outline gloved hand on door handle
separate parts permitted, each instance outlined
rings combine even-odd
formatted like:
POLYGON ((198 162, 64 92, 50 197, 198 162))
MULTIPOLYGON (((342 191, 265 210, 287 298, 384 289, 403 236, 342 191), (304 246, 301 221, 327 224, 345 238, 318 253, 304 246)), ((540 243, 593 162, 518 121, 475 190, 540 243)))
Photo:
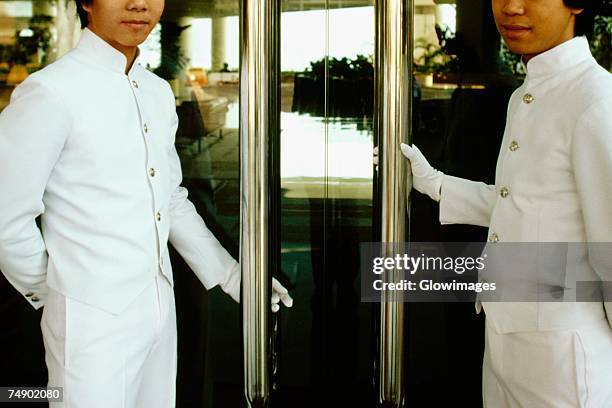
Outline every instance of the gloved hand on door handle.
MULTIPOLYGON (((225 293, 229 294, 231 298, 237 302, 240 302, 241 274, 239 263, 235 263, 233 267, 231 268, 225 281, 220 283, 220 286, 225 293)), ((286 307, 290 308, 293 304, 293 300, 289 294, 287 289, 276 279, 272 277, 272 285, 271 308, 272 312, 275 313, 280 309, 280 301, 286 307)))
MULTIPOLYGON (((444 173, 432 167, 418 148, 414 145, 412 146, 402 143, 400 146, 402 153, 410 162, 413 179, 413 188, 420 192, 429 196, 434 200, 440 202, 440 191, 444 173)), ((373 161, 378 171, 379 155, 379 150, 377 145, 373 152, 373 161)))

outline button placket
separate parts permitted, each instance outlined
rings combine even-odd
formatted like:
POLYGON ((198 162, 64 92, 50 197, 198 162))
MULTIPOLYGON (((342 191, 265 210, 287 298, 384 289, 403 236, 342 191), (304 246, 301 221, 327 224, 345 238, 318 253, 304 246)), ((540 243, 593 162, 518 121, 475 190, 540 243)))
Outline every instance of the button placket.
MULTIPOLYGON (((510 126, 506 129, 508 138, 510 142, 501 159, 500 171, 496 182, 499 193, 491 219, 494 221, 497 217, 497 211, 503 211, 505 199, 509 196, 510 191, 506 183, 510 180, 506 177, 507 163, 509 167, 508 172, 512 172, 511 168, 517 163, 513 162, 519 158, 512 158, 514 153, 521 147, 519 143, 520 137, 516 138, 517 136, 525 132, 522 125, 522 119, 528 116, 532 110, 526 107, 522 107, 522 105, 528 105, 534 102, 535 98, 532 93, 525 91, 518 104, 515 104, 509 117, 508 122, 510 126), (512 135, 517 139, 510 139, 512 135)), ((499 232, 492 231, 488 238, 488 242, 493 243, 497 243, 501 241, 499 232)), ((491 226, 496 224, 492 222, 491 226)))
MULTIPOLYGON (((520 124, 520 122, 516 119, 522 115, 521 109, 515 108, 510 114, 507 122, 508 126, 505 130, 503 140, 508 140, 505 138, 509 138, 513 135, 517 134, 520 131, 515 129, 515 125, 520 124)), ((510 153, 507 151, 500 151, 500 159, 501 161, 500 166, 500 170, 498 173, 500 183, 503 183, 505 172, 506 162, 509 158, 510 153)), ((498 180, 496 177, 496 184, 498 180)))
MULTIPOLYGON (((143 132, 143 140, 147 157, 147 163, 150 163, 153 153, 147 136, 151 128, 147 122, 143 111, 142 110, 142 105, 139 99, 139 94, 134 90, 140 87, 136 80, 129 79, 132 86, 132 91, 134 95, 137 109, 139 114, 139 119, 141 124, 141 128, 143 132)), ((147 166, 150 177, 148 180, 149 188, 151 189, 153 209, 157 208, 157 204, 155 187, 151 179, 154 177, 157 172, 153 166, 147 166)), ((155 226, 157 249, 157 257, 161 257, 161 245, 160 232, 158 224, 161 220, 161 213, 156 210, 154 217, 157 222, 154 222, 155 226)))

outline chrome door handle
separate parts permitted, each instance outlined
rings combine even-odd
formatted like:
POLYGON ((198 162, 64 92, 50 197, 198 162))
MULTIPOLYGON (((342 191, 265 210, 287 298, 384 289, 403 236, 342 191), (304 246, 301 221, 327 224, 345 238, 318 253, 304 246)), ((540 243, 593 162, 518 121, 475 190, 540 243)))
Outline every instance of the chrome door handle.
MULTIPOLYGON (((385 244, 403 243, 406 239, 407 195, 407 164, 400 151, 400 144, 411 140, 413 38, 412 27, 414 12, 413 0, 376 0, 376 45, 375 126, 378 137, 379 153, 378 189, 380 196, 381 242, 385 244)), ((402 407, 404 400, 404 303, 392 292, 383 292, 381 299, 378 378, 379 401, 383 407, 402 407)), ((382 245, 383 249, 394 245, 382 245)), ((380 256, 393 256, 385 253, 380 256)), ((392 279, 394 271, 390 271, 392 279)))
POLYGON ((240 9, 241 48, 240 53, 240 146, 241 212, 240 260, 242 271, 242 295, 243 345, 245 396, 249 407, 266 407, 269 401, 270 351, 270 319, 271 268, 276 267, 274 248, 274 229, 269 229, 269 225, 278 216, 274 197, 277 193, 274 180, 278 176, 278 144, 280 131, 279 80, 280 71, 279 48, 280 22, 280 0, 241 0, 240 9))

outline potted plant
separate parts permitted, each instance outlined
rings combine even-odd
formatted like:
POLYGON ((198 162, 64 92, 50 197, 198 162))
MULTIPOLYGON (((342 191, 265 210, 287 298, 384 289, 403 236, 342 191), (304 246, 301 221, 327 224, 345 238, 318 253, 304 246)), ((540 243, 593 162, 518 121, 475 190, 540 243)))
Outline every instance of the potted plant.
POLYGON ((358 55, 354 59, 330 57, 311 62, 308 70, 294 76, 293 111, 318 115, 328 114, 339 117, 356 117, 371 116, 373 103, 372 95, 374 72, 373 64, 370 56, 358 55))
POLYGON ((185 68, 189 62, 189 58, 183 52, 180 45, 180 37, 183 31, 190 27, 190 25, 182 26, 174 22, 164 21, 161 24, 161 34, 160 38, 162 54, 160 66, 154 70, 154 73, 168 81, 171 85, 176 96, 179 91, 179 83, 178 76, 185 68))
POLYGON ((421 85, 432 87, 434 80, 434 76, 440 76, 451 73, 456 72, 457 68, 457 57, 449 55, 445 52, 444 48, 436 44, 431 43, 422 38, 416 41, 415 46, 416 55, 414 68, 415 76, 421 85))
POLYGON ((53 21, 53 17, 46 15, 37 14, 30 18, 28 26, 21 30, 16 31, 14 44, 3 47, 1 51, 3 61, 8 61, 9 67, 9 71, 5 82, 9 85, 16 85, 20 83, 33 71, 46 64, 51 43, 52 36, 50 28, 53 21))
POLYGON ((37 14, 29 19, 28 27, 16 33, 17 42, 18 46, 22 49, 29 58, 36 56, 37 60, 33 62, 40 66, 44 66, 48 60, 48 55, 51 44, 52 36, 50 28, 54 20, 52 16, 37 14))

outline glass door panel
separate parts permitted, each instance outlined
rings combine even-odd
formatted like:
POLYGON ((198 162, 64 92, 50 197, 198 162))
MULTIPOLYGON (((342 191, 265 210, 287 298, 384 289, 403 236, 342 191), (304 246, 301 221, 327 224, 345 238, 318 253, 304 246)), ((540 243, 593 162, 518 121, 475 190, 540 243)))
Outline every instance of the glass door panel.
POLYGON ((279 360, 278 391, 272 405, 303 407, 315 405, 331 406, 335 404, 358 406, 373 398, 372 369, 373 348, 370 306, 362 306, 359 301, 359 263, 358 242, 371 240, 372 166, 371 162, 373 77, 372 67, 374 10, 370 1, 353 2, 353 7, 341 7, 341 2, 308 2, 284 1, 281 25, 282 87, 281 144, 282 222, 282 271, 292 282, 295 304, 292 310, 283 313, 279 360))
POLYGON ((373 305, 360 302, 360 243, 372 241, 373 169, 372 163, 373 129, 375 15, 373 1, 351 2, 332 0, 329 4, 328 19, 327 126, 327 186, 325 242, 325 295, 324 310, 326 334, 325 351, 329 358, 327 372, 331 395, 336 395, 335 403, 353 406, 373 406, 375 393, 374 382, 375 340, 377 335, 374 322, 377 310, 373 305))
POLYGON ((282 96, 281 119, 281 262, 283 272, 292 279, 295 303, 292 310, 283 314, 282 334, 279 351, 278 393, 271 404, 280 407, 290 405, 301 407, 314 405, 322 398, 324 354, 319 339, 324 337, 320 313, 323 296, 319 294, 324 275, 325 253, 326 147, 327 149, 325 114, 325 72, 327 15, 324 7, 308 7, 284 1, 282 5, 281 28, 281 92, 282 96))

